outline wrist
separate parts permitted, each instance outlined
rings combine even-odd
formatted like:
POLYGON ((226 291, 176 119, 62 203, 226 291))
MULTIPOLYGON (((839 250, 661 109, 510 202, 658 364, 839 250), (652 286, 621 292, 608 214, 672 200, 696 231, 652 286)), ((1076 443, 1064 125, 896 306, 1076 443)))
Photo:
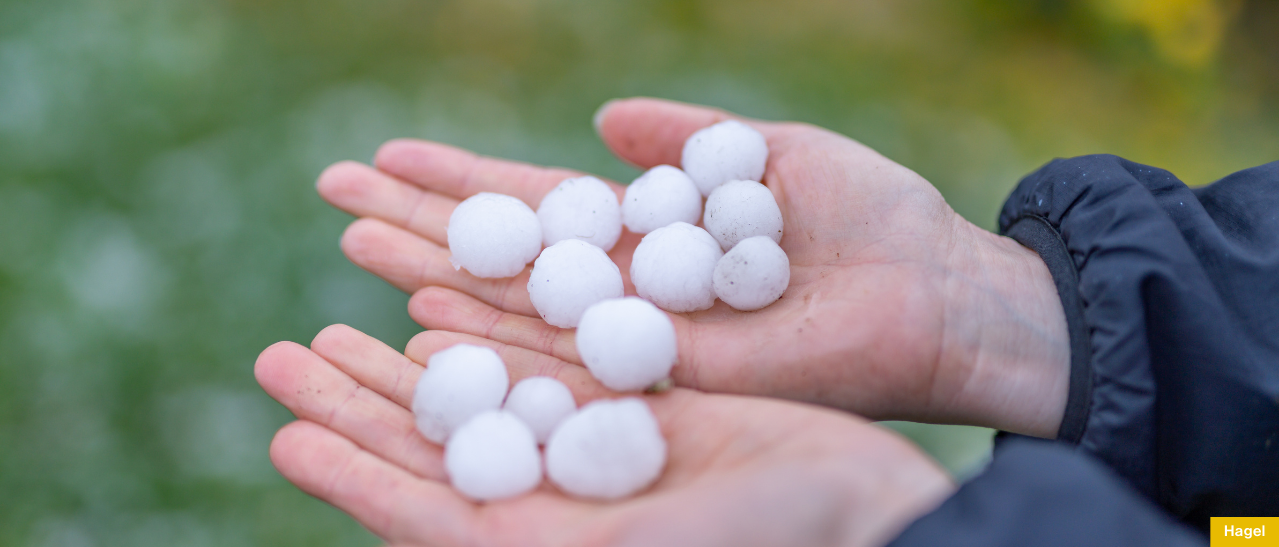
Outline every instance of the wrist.
POLYGON ((1032 436, 1054 438, 1061 423, 1069 388, 1070 342, 1065 315, 1049 269, 1036 253, 1009 238, 987 232, 954 215, 956 239, 948 258, 946 293, 947 304, 941 356, 951 363, 939 363, 939 369, 949 372, 942 378, 949 386, 934 386, 934 391, 949 388, 953 407, 947 410, 956 422, 985 426, 1032 436))

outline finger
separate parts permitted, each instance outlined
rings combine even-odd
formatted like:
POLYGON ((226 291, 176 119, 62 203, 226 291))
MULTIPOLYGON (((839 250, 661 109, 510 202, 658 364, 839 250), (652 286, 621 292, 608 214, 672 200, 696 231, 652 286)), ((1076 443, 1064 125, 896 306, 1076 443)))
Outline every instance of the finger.
POLYGON ((317 182, 317 191, 330 204, 357 217, 374 217, 418 234, 440 245, 446 245, 448 220, 458 200, 419 187, 395 178, 373 168, 356 162, 347 161, 332 165, 321 174, 317 182))
POLYGON ((353 443, 341 434, 311 421, 300 420, 287 425, 277 433, 270 446, 270 458, 281 474, 304 491, 345 511, 377 535, 390 541, 425 541, 418 531, 428 530, 432 538, 425 543, 457 545, 473 543, 468 532, 475 529, 476 507, 462 499, 445 484, 421 479, 353 443))
POLYGON ((502 311, 463 293, 442 287, 426 287, 413 295, 409 302, 409 315, 426 329, 437 329, 468 334, 535 351, 577 365, 582 364, 575 345, 575 330, 559 328, 548 324, 543 319, 502 311))
POLYGON ((579 406, 595 399, 617 395, 596 381, 585 368, 542 353, 472 335, 438 330, 429 330, 415 336, 407 345, 405 353, 412 360, 425 363, 436 352, 461 343, 491 348, 497 352, 507 367, 512 385, 529 376, 544 376, 554 378, 562 382, 572 391, 579 406))
POLYGON ((318 423, 341 434, 362 447, 422 477, 434 480, 445 480, 442 449, 424 439, 416 430, 412 413, 405 408, 360 385, 314 352, 292 342, 281 342, 270 347, 260 355, 255 366, 255 375, 266 392, 293 412, 298 418, 318 423))
MULTIPOLYGON (((438 143, 408 139, 388 141, 377 152, 374 163, 377 168, 387 173, 418 185, 424 189, 462 200, 481 192, 494 192, 513 196, 536 208, 545 195, 564 179, 583 176, 580 172, 559 168, 540 167, 529 164, 480 156, 468 151, 438 143)), ((608 183, 621 198, 625 190, 615 183, 608 183)))
POLYGON ((737 119, 759 130, 769 142, 770 151, 776 152, 775 145, 781 144, 780 139, 794 132, 799 125, 762 122, 748 119, 717 109, 670 101, 647 98, 632 98, 612 101, 602 106, 595 116, 596 129, 606 146, 623 160, 645 169, 660 165, 681 166, 681 156, 684 143, 696 130, 730 119, 737 119))
MULTIPOLYGON (((438 287, 428 287, 414 294, 409 303, 409 315, 425 328, 464 334, 493 341, 499 346, 521 348, 571 364, 583 365, 576 347, 575 330, 554 327, 537 318, 505 312, 460 292, 438 287)), ((726 356, 738 357, 743 354, 739 349, 716 341, 733 338, 731 333, 722 332, 723 321, 694 322, 683 316, 668 313, 676 332, 678 360, 671 372, 672 378, 678 386, 701 389, 702 383, 700 363, 726 356)), ((727 384, 711 379, 710 385, 731 387, 750 376, 744 372, 729 378, 727 384)), ((725 306, 702 313, 716 312, 726 314, 738 314, 725 306)), ((415 353, 408 354, 416 360, 415 353)))
POLYGON ((349 326, 340 324, 329 326, 318 333, 311 343, 311 350, 361 385, 404 408, 410 408, 415 387, 424 366, 415 362, 378 340, 349 326))
POLYGON ((533 316, 538 315, 528 296, 527 287, 529 272, 527 268, 520 274, 512 278, 484 279, 476 277, 464 270, 456 269, 449 261, 450 254, 447 249, 416 235, 376 219, 365 218, 356 221, 349 226, 343 236, 341 244, 343 251, 352 262, 406 292, 412 293, 426 286, 443 286, 470 294, 491 305, 509 311, 533 316))

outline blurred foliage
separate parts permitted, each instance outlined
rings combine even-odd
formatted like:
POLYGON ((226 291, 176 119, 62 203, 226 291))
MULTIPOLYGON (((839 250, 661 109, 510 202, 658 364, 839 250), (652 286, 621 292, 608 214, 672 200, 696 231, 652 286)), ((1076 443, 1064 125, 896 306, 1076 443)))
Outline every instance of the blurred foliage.
MULTIPOLYGON (((626 182, 637 173, 609 156, 590 130, 592 110, 611 97, 645 94, 714 105, 761 118, 805 120, 851 135, 931 179, 963 215, 987 228, 1016 179, 1053 157, 1106 151, 1169 169, 1196 185, 1274 158, 1279 140, 1279 10, 1275 3, 1186 0, 997 1, 667 0, 595 3, 543 1, 279 0, 11 0, 0 3, 0 501, 0 545, 369 545, 377 542, 356 524, 283 482, 269 465, 265 446, 289 415, 256 388, 251 367, 259 350, 282 338, 305 343, 326 324, 346 322, 401 348, 417 330, 405 313, 406 297, 345 262, 336 244, 348 217, 325 206, 313 193, 313 179, 325 165, 344 158, 369 159, 379 142, 399 135, 434 139, 501 156, 591 170, 626 182)), ((892 423, 958 473, 972 472, 987 451, 989 430, 892 423)))

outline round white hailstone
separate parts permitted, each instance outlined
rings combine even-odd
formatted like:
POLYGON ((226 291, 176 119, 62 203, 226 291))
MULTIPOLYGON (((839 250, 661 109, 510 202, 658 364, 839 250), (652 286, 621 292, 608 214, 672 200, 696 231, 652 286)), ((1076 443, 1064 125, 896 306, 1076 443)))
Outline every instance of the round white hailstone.
POLYGON ((543 198, 536 212, 541 224, 543 241, 547 247, 563 240, 574 239, 585 241, 606 251, 611 250, 619 238, 621 231, 621 212, 616 193, 604 182, 594 177, 586 176, 564 180, 543 198))
POLYGON ((486 501, 514 497, 532 490, 540 484, 542 476, 542 465, 537 443, 532 432, 526 424, 512 413, 496 410, 491 410, 474 416, 460 427, 449 440, 445 450, 445 469, 454 488, 469 498, 479 501, 486 501))
POLYGON ((429 440, 441 445, 458 426, 479 413, 500 408, 509 386, 509 378, 505 365, 496 352, 489 348, 463 344, 458 344, 433 354, 429 359, 426 370, 422 373, 416 385, 412 403, 417 429, 429 440))
POLYGON ((683 170, 692 178, 703 196, 708 196, 717 186, 732 180, 761 180, 764 173, 768 152, 765 138, 757 131, 743 123, 733 120, 729 120, 701 129, 688 138, 683 148, 682 159, 683 170))
POLYGON ((594 303, 610 298, 619 298, 625 293, 620 270, 602 249, 583 241, 570 239, 561 241, 545 249, 535 262, 527 287, 530 298, 535 308, 547 323, 562 328, 576 328, 583 312, 594 303))
POLYGON ((733 308, 743 311, 757 310, 771 304, 781 297, 789 284, 790 270, 787 254, 771 239, 764 236, 756 236, 742 240, 720 259, 714 271, 714 288, 718 297, 733 308))
POLYGON ((617 391, 627 391, 644 389, 667 377, 677 358, 676 334, 670 318, 653 304, 635 297, 628 297, 601 302, 589 308, 583 316, 576 335, 576 346, 583 361, 592 375, 608 388, 617 391))
POLYGON ((516 198, 496 193, 482 192, 462 201, 451 214, 447 231, 448 243, 451 254, 450 261, 456 269, 465 268, 473 275, 483 278, 511 277, 521 272, 527 263, 537 257, 541 249, 542 237, 541 225, 532 209, 516 198))
POLYGON ((618 499, 638 492, 658 478, 665 463, 666 445, 655 417, 645 402, 637 398, 594 401, 564 421, 552 435, 545 449, 547 475, 553 483, 566 492, 576 496, 599 499, 618 499))
POLYGON ((683 222, 677 222, 646 234, 634 251, 630 271, 631 279, 639 296, 652 302, 662 309, 676 313, 696 311, 710 308, 715 300, 712 282, 713 269, 723 253, 717 242, 706 230, 683 222))
POLYGON ((732 249, 739 241, 756 236, 766 236, 779 243, 783 234, 783 221, 780 209, 771 191, 761 183, 748 180, 738 180, 723 184, 713 192, 707 200, 704 221, 705 228, 719 243, 724 250, 732 249))
POLYGON ((645 234, 675 222, 697 223, 702 214, 702 195, 692 180, 680 169, 667 165, 660 165, 647 171, 628 186, 621 207, 623 221, 630 231, 639 234, 645 234))
POLYGON ((577 409, 574 397, 568 387, 556 379, 542 376, 532 376, 518 382, 511 390, 507 397, 503 409, 521 419, 530 428, 539 444, 544 444, 557 426, 577 409))

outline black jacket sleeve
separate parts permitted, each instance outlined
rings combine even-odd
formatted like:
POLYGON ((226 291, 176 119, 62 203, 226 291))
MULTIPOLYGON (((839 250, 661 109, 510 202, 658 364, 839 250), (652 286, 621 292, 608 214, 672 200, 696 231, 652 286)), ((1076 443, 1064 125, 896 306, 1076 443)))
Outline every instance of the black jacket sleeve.
POLYGON ((890 545, 897 547, 943 546, 948 547, 1135 547, 1146 546, 1175 547, 1207 545, 1206 540, 1191 530, 1175 522, 1138 494, 1102 465, 1061 445, 1035 440, 1013 439, 999 444, 991 464, 983 474, 963 486, 937 509, 915 522, 890 545))
MULTIPOLYGON (((1017 465, 1001 462, 1027 450, 998 449, 990 470, 963 487, 953 499, 915 523, 898 540, 897 545, 952 544, 940 530, 986 533, 984 545, 1048 544, 1039 533, 1062 529, 1068 544, 1107 545, 1110 535, 1094 508, 1115 499, 1114 487, 1132 491, 1149 502, 1128 495, 1125 512, 1150 512, 1156 504, 1172 518, 1205 532, 1211 516, 1279 516, 1279 161, 1243 171, 1192 191, 1168 172, 1107 155, 1053 161, 1022 181, 1006 202, 1000 218, 1000 231, 1038 251, 1052 273, 1062 299, 1072 340, 1071 388, 1056 450, 1069 447, 1077 461, 1092 459, 1105 465, 1106 473, 1079 462, 1074 482, 1044 482, 1066 467, 1059 457, 1041 455, 1042 465, 1023 458, 1017 465), (999 496, 1018 501, 1019 514, 1036 516, 1039 530, 1008 536, 1004 518, 959 507, 1001 508, 999 496)), ((1141 520, 1148 529, 1126 545, 1162 545, 1178 529, 1153 517, 1141 520)))

